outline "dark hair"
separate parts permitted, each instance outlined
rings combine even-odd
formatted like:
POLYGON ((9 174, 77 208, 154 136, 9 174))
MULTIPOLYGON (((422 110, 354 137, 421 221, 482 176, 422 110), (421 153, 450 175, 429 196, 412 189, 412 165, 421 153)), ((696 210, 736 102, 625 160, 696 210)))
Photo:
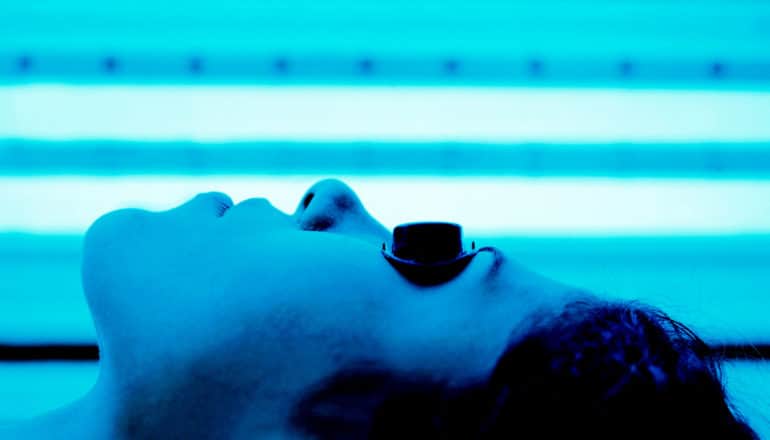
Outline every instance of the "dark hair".
POLYGON ((514 438, 711 438, 754 439, 758 438, 729 405, 724 390, 719 363, 702 340, 689 329, 656 309, 634 303, 579 302, 570 304, 557 316, 540 320, 523 339, 512 342, 498 360, 492 372, 476 382, 459 386, 431 378, 410 376, 369 365, 345 370, 326 381, 304 398, 295 408, 294 425, 303 432, 322 439, 372 438, 483 439, 514 438))

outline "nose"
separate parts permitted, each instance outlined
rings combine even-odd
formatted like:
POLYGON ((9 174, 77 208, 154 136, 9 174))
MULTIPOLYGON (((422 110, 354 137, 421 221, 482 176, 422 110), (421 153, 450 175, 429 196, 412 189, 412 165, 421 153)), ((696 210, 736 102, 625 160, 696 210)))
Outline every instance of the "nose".
POLYGON ((371 215, 367 212, 357 195, 348 185, 337 179, 324 179, 311 186, 303 196, 293 216, 302 230, 335 232, 352 235, 366 239, 378 245, 389 237, 389 231, 371 215))

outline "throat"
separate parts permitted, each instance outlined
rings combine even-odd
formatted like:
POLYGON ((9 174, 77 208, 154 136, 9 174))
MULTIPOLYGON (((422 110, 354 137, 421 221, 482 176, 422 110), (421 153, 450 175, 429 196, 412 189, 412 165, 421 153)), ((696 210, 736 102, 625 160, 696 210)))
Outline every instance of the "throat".
POLYGON ((288 406, 283 396, 277 395, 270 397, 249 386, 236 386, 225 381, 219 381, 215 375, 203 374, 185 375, 183 380, 169 380, 133 390, 120 398, 119 416, 116 421, 117 437, 122 439, 155 438, 238 439, 264 438, 269 439, 298 439, 288 428, 288 406))

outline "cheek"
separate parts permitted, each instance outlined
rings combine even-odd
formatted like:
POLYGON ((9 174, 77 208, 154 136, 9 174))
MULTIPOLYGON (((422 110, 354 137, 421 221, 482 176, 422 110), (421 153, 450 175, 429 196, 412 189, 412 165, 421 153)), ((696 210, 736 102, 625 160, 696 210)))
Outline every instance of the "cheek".
POLYGON ((313 258, 309 262, 292 255, 275 252, 271 256, 268 269, 257 261, 255 270, 244 273, 242 278, 228 289, 226 296, 234 316, 241 316, 236 321, 247 320, 251 329, 249 338, 254 350, 264 353, 264 362, 286 370, 300 372, 306 369, 325 369, 378 356, 381 352, 379 339, 381 323, 387 320, 386 316, 392 308, 389 301, 392 297, 377 289, 377 282, 372 286, 370 281, 376 274, 346 271, 344 265, 324 264, 313 258))
POLYGON ((444 297, 418 297, 404 303, 399 317, 390 324, 385 352, 389 364, 400 371, 417 372, 456 379, 460 379, 473 377, 487 370, 494 359, 497 348, 498 326, 490 321, 481 310, 475 310, 469 302, 453 300, 448 295, 444 297))

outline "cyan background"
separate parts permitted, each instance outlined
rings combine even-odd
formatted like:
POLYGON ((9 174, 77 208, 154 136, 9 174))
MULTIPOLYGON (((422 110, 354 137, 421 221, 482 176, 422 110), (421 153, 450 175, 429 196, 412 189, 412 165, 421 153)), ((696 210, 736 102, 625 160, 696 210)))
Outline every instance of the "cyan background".
MULTIPOLYGON (((127 205, 164 210, 205 189, 225 190, 237 198, 266 196, 288 211, 316 178, 332 176, 348 181, 389 227, 425 214, 466 225, 466 238, 494 244, 546 274, 616 297, 641 299, 661 306, 714 342, 770 344, 770 89, 770 3, 756 0, 630 1, 300 1, 49 1, 0 3, 0 343, 94 342, 94 335, 80 287, 79 265, 81 237, 90 222, 106 211, 127 205), (410 201, 403 200, 403 188, 410 188, 410 201)), ((97 364, 25 363, 0 365, 0 421, 32 416, 76 397, 94 382, 97 364)), ((726 367, 729 389, 754 426, 770 439, 770 368, 768 362, 734 362, 726 367)))

